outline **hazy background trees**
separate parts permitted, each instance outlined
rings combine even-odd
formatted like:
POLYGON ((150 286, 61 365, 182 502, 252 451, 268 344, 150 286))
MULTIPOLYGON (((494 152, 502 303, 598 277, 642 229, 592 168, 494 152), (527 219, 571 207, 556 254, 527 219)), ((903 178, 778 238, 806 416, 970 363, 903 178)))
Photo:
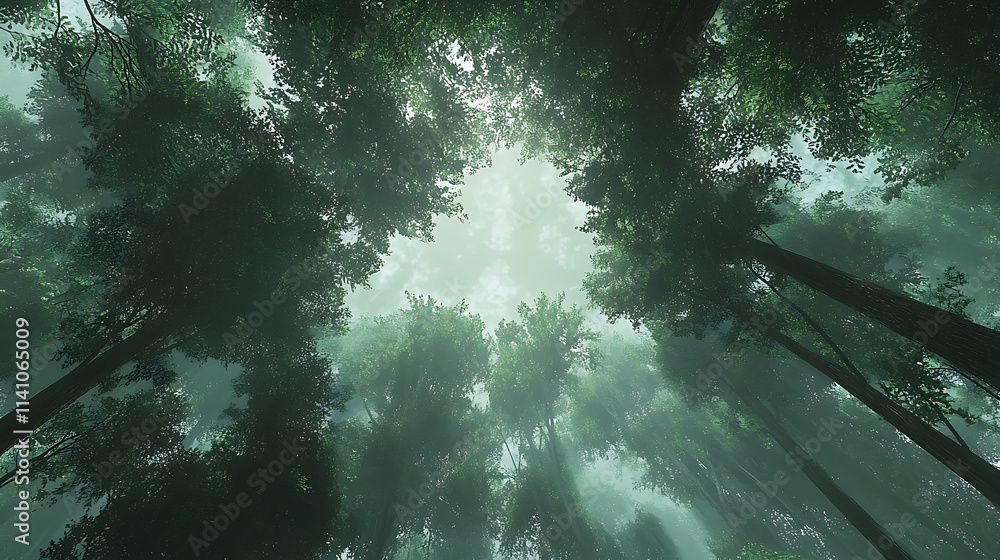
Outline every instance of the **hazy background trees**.
MULTIPOLYGON (((33 323, 34 555, 45 558, 186 557, 309 558, 852 558, 996 557, 998 352, 997 199, 993 186, 998 9, 949 1, 849 3, 686 0, 650 6, 639 2, 193 2, 81 2, 14 2, 0 9, 5 56, 23 73, 0 100, 0 308, 33 323), (464 199, 496 210, 469 239, 478 257, 420 264, 399 237, 427 242, 465 218, 464 199), (495 183, 468 181, 493 199, 459 189, 502 147, 549 166, 506 170, 495 183), (510 284, 507 258, 526 270, 560 261, 562 285, 544 295, 510 284), (501 253, 487 287, 455 284, 456 269, 478 266, 486 253, 501 253), (243 491, 253 500, 213 538, 205 530, 243 491), (527 169, 566 177, 566 191, 524 188, 527 169), (597 250, 584 285, 592 308, 574 306, 582 269, 567 260, 597 250), (446 286, 444 301, 401 289, 416 283, 446 286), (626 319, 638 332, 610 326, 606 319, 626 319), (583 249, 576 226, 596 242, 583 249), (399 311, 370 300, 402 301, 399 311)), ((13 399, 4 390, 0 443, 14 445, 13 399)), ((9 450, 0 484, 14 489, 9 450)))

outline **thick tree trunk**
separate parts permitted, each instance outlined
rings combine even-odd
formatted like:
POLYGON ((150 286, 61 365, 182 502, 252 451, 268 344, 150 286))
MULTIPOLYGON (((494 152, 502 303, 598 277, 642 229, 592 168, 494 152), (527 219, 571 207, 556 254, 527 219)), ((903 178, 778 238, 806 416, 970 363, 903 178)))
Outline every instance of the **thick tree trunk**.
POLYGON ((888 560, 913 560, 912 556, 901 547, 871 516, 867 511, 851 498, 807 451, 797 444, 791 436, 781 425, 777 418, 752 392, 742 387, 737 383, 729 384, 756 417, 763 422, 765 428, 771 436, 788 453, 802 458, 801 470, 824 496, 830 501, 882 556, 888 560))
MULTIPOLYGON (((855 454, 846 453, 839 447, 830 451, 838 457, 833 462, 840 464, 849 464, 853 467, 850 478, 856 487, 869 487, 875 489, 869 497, 887 504, 892 504, 901 511, 909 510, 920 525, 919 529, 927 535, 940 540, 951 548, 950 557, 958 557, 971 560, 996 560, 987 558, 972 548, 976 546, 983 547, 974 538, 967 542, 952 529, 941 524, 939 520, 925 512, 923 508, 913 508, 910 494, 890 484, 885 484, 885 476, 880 474, 869 464, 859 463, 855 454)), ((965 537, 975 537, 966 533, 965 537)))
POLYGON ((751 256, 775 271, 786 274, 869 317, 936 354, 951 364, 962 369, 994 389, 1000 391, 1000 332, 951 314, 944 310, 899 294, 835 268, 764 242, 753 240, 749 245, 751 256))
MULTIPOLYGON (((706 453, 711 446, 711 455, 719 458, 722 467, 749 491, 758 491, 764 483, 755 477, 728 453, 723 448, 717 440, 708 440, 706 448, 706 453)), ((829 522, 823 515, 813 511, 804 511, 800 504, 792 504, 785 500, 782 494, 778 493, 774 498, 784 509, 786 514, 793 519, 805 520, 804 526, 814 529, 820 529, 824 526, 829 527, 829 522)), ((856 548, 856 543, 848 542, 844 535, 836 531, 828 531, 829 539, 824 544, 825 550, 837 558, 852 558, 857 554, 852 545, 856 548)), ((776 544, 769 547, 773 550, 779 550, 786 545, 779 540, 775 540, 776 544)), ((769 543, 760 542, 767 547, 769 543)), ((732 402, 739 402, 736 398, 732 402)), ((756 465, 751 464, 751 469, 756 465)))
POLYGON ((688 39, 697 42, 703 33, 708 23, 714 16, 721 4, 722 0, 681 0, 671 16, 670 20, 661 31, 661 41, 665 44, 686 51, 686 44, 688 39))
MULTIPOLYGON (((693 70, 703 49, 703 35, 708 23, 714 16, 721 4, 721 0, 680 0, 672 9, 665 7, 670 3, 665 3, 652 11, 651 17, 656 19, 652 49, 653 56, 648 56, 646 60, 648 65, 647 74, 650 81, 668 97, 679 101, 688 80, 694 74, 693 70)), ((646 26, 645 20, 641 26, 646 26)))
POLYGON ((764 334, 808 363, 860 400, 873 411, 971 485, 1000 509, 1000 470, 982 458, 945 435, 873 387, 866 381, 841 366, 810 350, 775 329, 766 329, 764 334))
POLYGON ((130 336, 122 340, 90 361, 79 365, 54 383, 30 398, 26 423, 19 422, 16 408, 0 418, 0 454, 17 444, 19 438, 27 438, 26 434, 15 434, 13 430, 35 430, 60 411, 76 401, 118 370, 171 333, 170 329, 164 318, 160 318, 142 327, 130 336))

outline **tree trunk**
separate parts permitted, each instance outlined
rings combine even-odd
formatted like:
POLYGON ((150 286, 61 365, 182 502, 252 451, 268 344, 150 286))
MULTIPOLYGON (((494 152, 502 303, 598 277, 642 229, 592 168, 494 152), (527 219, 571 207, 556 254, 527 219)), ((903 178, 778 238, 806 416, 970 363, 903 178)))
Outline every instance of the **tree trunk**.
POLYGON ((897 403, 845 368, 810 350, 775 329, 765 329, 763 333, 811 365, 857 398, 877 414, 975 488, 996 506, 1000 508, 1000 470, 979 456, 943 434, 897 403))
MULTIPOLYGON (((761 488, 763 483, 741 464, 722 448, 718 441, 713 439, 706 442, 706 453, 720 458, 720 466, 747 490, 756 491, 761 488), (713 448, 710 453, 709 447, 713 448)), ((783 498, 782 494, 778 493, 773 499, 778 502, 792 519, 804 519, 804 526, 822 533, 821 527, 825 526, 829 529, 829 521, 822 516, 810 511, 804 511, 799 503, 794 507, 783 498)), ((849 542, 841 532, 835 531, 827 531, 830 540, 824 540, 825 550, 837 558, 854 556, 857 544, 849 542)), ((775 546, 760 542, 773 550, 781 550, 788 545, 777 539, 775 546)), ((751 463, 751 467, 759 466, 751 463)))
POLYGON ((697 43, 708 23, 714 16, 722 2, 718 0, 681 0, 665 27, 658 38, 661 43, 686 51, 686 43, 689 38, 697 43))
MULTIPOLYGON (((556 490, 562 504, 569 510, 571 505, 580 508, 575 497, 569 489, 576 486, 566 477, 572 477, 571 473, 563 469, 559 455, 560 447, 554 423, 554 412, 551 405, 546 405, 545 431, 547 435, 547 446, 553 462, 553 473, 557 480, 558 486, 556 490)), ((585 515, 571 520, 570 526, 566 531, 570 529, 579 547, 578 556, 600 560, 601 549, 589 521, 585 515)), ((541 516, 543 511, 538 511, 541 516)))
POLYGON ((384 499, 383 506, 376 515, 374 525, 371 530, 369 541, 370 547, 366 552, 365 556, 367 560, 385 560, 388 556, 389 551, 396 538, 396 524, 395 520, 396 516, 392 502, 391 495, 386 494, 384 499))
POLYGON ((708 481, 709 476, 688 450, 681 450, 670 460, 684 469, 693 480, 704 497, 705 502, 709 504, 721 520, 747 543, 756 543, 774 550, 783 550, 788 547, 787 543, 782 542, 776 533, 774 527, 764 522, 760 516, 753 516, 742 524, 732 525, 728 519, 737 510, 726 496, 722 493, 721 488, 708 481))
POLYGON ((656 19, 651 48, 652 54, 631 52, 623 55, 627 57, 640 56, 645 61, 647 76, 654 88, 664 93, 666 98, 673 99, 674 104, 678 103, 689 78, 694 75, 693 68, 697 66, 699 56, 704 49, 703 35, 708 23, 714 16, 721 4, 721 0, 681 0, 675 6, 669 7, 670 3, 666 2, 651 10, 650 18, 645 18, 636 34, 647 26, 647 22, 656 19))
POLYGON ((751 256, 775 271, 784 273, 865 315, 920 345, 1000 392, 1000 333, 931 305, 922 303, 835 268, 764 242, 753 240, 749 245, 751 256))
POLYGON ((777 418, 752 392, 744 388, 737 383, 728 384, 762 423, 773 439, 788 453, 803 459, 801 469, 808 478, 884 558, 888 560, 913 560, 912 556, 901 547, 871 516, 867 511, 851 498, 807 451, 797 444, 791 436, 781 425, 777 418))
POLYGON ((917 522, 921 525, 920 529, 927 535, 940 540, 953 550, 948 557, 960 557, 965 559, 988 560, 981 553, 973 550, 973 546, 983 547, 976 534, 964 533, 970 539, 967 543, 962 536, 955 534, 953 529, 943 526, 939 520, 924 512, 924 508, 913 508, 908 492, 900 492, 899 488, 885 483, 884 476, 880 476, 876 469, 867 464, 859 463, 855 457, 839 448, 831 451, 839 456, 839 461, 851 464, 854 468, 850 477, 857 487, 869 486, 878 490, 870 495, 871 499, 878 499, 885 503, 892 503, 901 510, 910 510, 917 522))
POLYGON ((29 399, 27 422, 23 423, 17 421, 18 414, 16 408, 0 418, 0 453, 7 451, 17 444, 19 438, 29 437, 24 434, 15 434, 13 430, 35 430, 56 414, 73 403, 129 362, 171 333, 170 329, 165 319, 161 317, 144 326, 88 362, 82 363, 46 388, 29 399))

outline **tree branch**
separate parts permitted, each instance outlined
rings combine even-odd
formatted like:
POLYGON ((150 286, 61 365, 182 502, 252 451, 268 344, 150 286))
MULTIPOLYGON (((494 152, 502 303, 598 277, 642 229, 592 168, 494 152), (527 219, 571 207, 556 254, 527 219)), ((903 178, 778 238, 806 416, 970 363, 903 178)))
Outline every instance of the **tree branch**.
POLYGON ((939 142, 942 140, 945 133, 948 129, 952 123, 956 114, 959 103, 960 97, 964 84, 960 84, 958 90, 955 97, 954 103, 953 110, 948 121, 946 125, 939 136, 939 142))
POLYGON ((865 379, 863 375, 841 348, 818 323, 809 316, 808 313, 781 293, 774 285, 759 274, 750 267, 751 272, 759 279, 767 285, 769 289, 801 315, 806 322, 816 331, 838 356, 847 368, 860 379, 865 379))
POLYGON ((897 115, 901 112, 920 96, 936 83, 941 80, 940 78, 936 78, 908 91, 914 92, 907 102, 905 103, 896 110, 897 115))
POLYGON ((947 426, 956 439, 961 445, 967 449, 970 449, 969 445, 966 442, 957 432, 952 424, 939 408, 935 407, 935 409, 941 419, 947 426))

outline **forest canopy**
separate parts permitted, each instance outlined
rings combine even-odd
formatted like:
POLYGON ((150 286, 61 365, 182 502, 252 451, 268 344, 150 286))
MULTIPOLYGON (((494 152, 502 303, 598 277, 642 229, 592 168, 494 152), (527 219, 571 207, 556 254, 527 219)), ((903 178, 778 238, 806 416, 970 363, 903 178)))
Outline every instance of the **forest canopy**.
POLYGON ((618 1, 10 0, 0 7, 0 343, 16 358, 0 371, 1 557, 57 560, 141 558, 743 560, 996 558, 1000 483, 1000 197, 994 183, 1000 116, 1000 7, 943 0, 852 2, 729 0, 618 1))

